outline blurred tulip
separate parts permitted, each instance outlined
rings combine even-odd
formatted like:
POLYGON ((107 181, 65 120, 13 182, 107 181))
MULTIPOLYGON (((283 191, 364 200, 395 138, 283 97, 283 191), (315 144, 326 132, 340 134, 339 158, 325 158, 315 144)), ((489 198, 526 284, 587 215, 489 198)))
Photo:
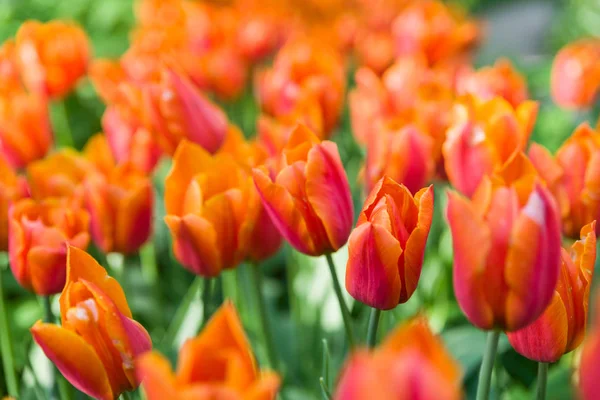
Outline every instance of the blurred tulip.
POLYGON ((118 110, 112 106, 108 106, 102 118, 102 126, 105 133, 110 151, 118 163, 129 163, 138 170, 147 174, 151 173, 160 159, 162 152, 151 132, 146 128, 141 126, 137 126, 123 118, 118 110))
POLYGON ((22 85, 16 58, 16 50, 14 40, 7 40, 0 48, 0 93, 6 95, 10 93, 20 92, 22 89, 22 85))
POLYGON ((102 175, 109 175, 116 164, 116 162, 111 152, 106 136, 102 133, 98 133, 88 139, 88 140, 82 152, 84 158, 90 162, 93 167, 102 175))
POLYGON ((490 100, 496 97, 502 97, 511 104, 515 109, 520 104, 528 99, 527 83, 524 77, 515 70, 509 60, 505 59, 500 59, 492 66, 484 67, 476 71, 463 72, 458 78, 457 87, 457 91, 459 95, 470 94, 474 95, 484 100, 490 100))
POLYGON ((525 101, 515 109, 505 100, 498 97, 485 101, 472 97, 466 97, 455 107, 455 120, 449 129, 443 147, 443 153, 445 161, 445 169, 450 182, 454 187, 467 196, 472 195, 484 176, 490 175, 504 164, 511 156, 525 148, 537 114, 538 104, 532 101, 525 101))
MULTIPOLYGON (((511 332, 523 328, 537 319, 551 302, 560 272, 560 218, 556 204, 549 191, 535 181, 535 175, 518 179, 514 175, 508 180, 485 178, 471 202, 455 192, 449 192, 448 210, 447 214, 453 240, 454 258, 453 277, 455 294, 459 305, 471 323, 484 330, 499 329, 511 332)), ((529 164, 528 171, 533 168, 529 164)))
POLYGON ((382 344, 372 352, 360 351, 355 353, 346 364, 333 399, 338 400, 362 400, 371 398, 381 400, 457 400, 463 397, 461 389, 461 372, 459 364, 451 356, 444 346, 442 340, 433 334, 424 318, 420 317, 407 322, 392 332, 382 344))
POLYGON ((150 337, 144 328, 133 319, 122 288, 116 280, 108 276, 105 270, 86 251, 70 246, 66 262, 67 268, 67 281, 60 299, 61 318, 62 326, 46 323, 38 322, 30 329, 35 341, 67 380, 80 391, 94 398, 104 400, 113 400, 125 391, 134 390, 138 385, 134 371, 134 363, 137 357, 151 349, 150 337))
POLYGON ((14 170, 13 171, 7 162, 0 155, 0 251, 8 251, 8 211, 12 203, 27 195, 26 181, 17 175, 14 170))
POLYGON ((78 26, 72 23, 61 21, 52 21, 45 23, 37 21, 26 21, 20 27, 16 34, 16 49, 21 76, 28 89, 35 93, 53 98, 58 98, 67 95, 75 86, 80 78, 85 75, 90 57, 90 48, 89 41, 84 31, 78 26))
POLYGON ((300 125, 292 133, 283 153, 283 168, 273 180, 265 168, 257 168, 253 170, 254 181, 262 199, 263 205, 284 238, 297 250, 306 254, 316 256, 336 251, 347 242, 353 223, 353 206, 349 184, 335 143, 328 141, 321 142, 306 126, 300 125))
POLYGON ((162 74, 161 83, 149 85, 144 93, 145 103, 152 122, 153 128, 156 132, 158 143, 166 153, 172 155, 180 142, 184 138, 200 145, 210 153, 216 152, 222 144, 227 132, 228 122, 225 113, 209 100, 184 77, 169 69, 165 69, 162 74))
POLYGON ((561 255, 562 264, 558 283, 551 302, 542 315, 532 323, 524 328, 508 334, 508 339, 515 350, 520 354, 534 361, 548 363, 557 361, 565 354, 577 348, 581 343, 585 335, 587 320, 589 297, 596 255, 596 246, 595 221, 583 227, 581 233, 581 240, 575 242, 569 251, 563 248, 561 255))
POLYGON ((572 238, 578 237, 578 233, 583 227, 591 222, 600 218, 600 132, 592 129, 586 122, 577 127, 571 136, 559 149, 553 159, 548 151, 541 146, 535 144, 531 146, 530 155, 532 161, 554 195, 560 207, 562 219, 562 227, 565 235, 572 238))
POLYGON ((137 172, 128 165, 122 165, 115 168, 106 176, 97 175, 86 180, 84 185, 85 201, 85 206, 90 215, 90 230, 93 241, 104 253, 115 252, 130 254, 135 252, 149 239, 152 229, 152 223, 154 195, 150 179, 141 173, 137 172))
POLYGON ((551 78, 551 93, 555 102, 562 107, 575 109, 589 107, 593 105, 600 89, 600 38, 589 38, 580 40, 569 44, 562 48, 556 56, 552 65, 551 78))
POLYGON ((270 17, 266 15, 255 14, 247 16, 241 23, 237 32, 236 43, 242 56, 250 60, 256 62, 270 55, 282 42, 283 37, 280 31, 280 27, 275 17, 270 17))
POLYGON ((596 400, 598 392, 598 382, 600 382, 600 368, 597 367, 600 360, 600 295, 597 291, 596 296, 594 317, 593 324, 583 343, 582 348, 579 367, 579 390, 582 400, 596 400))
POLYGON ((432 186, 419 190, 414 197, 405 186, 400 185, 388 177, 384 177, 376 185, 365 202, 356 226, 349 238, 349 255, 346 271, 346 290, 356 299, 372 307, 385 310, 393 308, 409 299, 415 290, 420 276, 427 239, 432 222, 434 197, 432 186))
POLYGON ((36 94, 20 91, 4 96, 0 96, 0 151, 13 168, 25 167, 29 163, 45 156, 52 144, 53 140, 47 101, 42 97, 36 94))
POLYGON ((389 107, 387 101, 387 93, 382 81, 371 69, 363 68, 359 68, 355 74, 356 88, 350 91, 348 98, 351 123, 353 136, 359 144, 364 145, 368 144, 370 136, 375 136, 374 127, 378 119, 384 116, 389 107))
POLYGON ((65 267, 67 252, 67 248, 69 244, 84 248, 88 247, 89 239, 88 229, 89 223, 89 215, 83 210, 68 208, 64 202, 54 199, 37 202, 31 199, 23 199, 14 203, 9 209, 9 241, 8 239, 10 266, 14 276, 21 286, 40 295, 48 295, 60 293, 65 283, 66 272, 65 267))
POLYGON ((32 163, 27 167, 27 175, 32 197, 37 200, 41 200, 52 197, 68 199, 73 205, 81 205, 82 195, 82 184, 85 178, 91 174, 95 173, 94 165, 87 159, 72 149, 68 148, 64 148, 52 154, 46 158, 32 163))
POLYGON ((422 133, 414 125, 408 125, 401 129, 393 130, 387 127, 381 126, 377 134, 370 137, 364 168, 365 189, 367 194, 383 176, 388 176, 397 182, 406 186, 411 193, 415 193, 430 182, 435 172, 435 164, 432 155, 433 140, 428 136, 422 133))
POLYGON ((168 360, 157 352, 146 353, 136 360, 136 375, 141 382, 148 400, 177 399, 186 399, 275 400, 281 380, 275 373, 258 370, 249 342, 245 335, 240 319, 232 303, 227 300, 208 322, 198 336, 187 341, 180 350, 177 369, 174 373, 168 360))
POLYGON ((238 49, 224 46, 214 50, 200 58, 200 70, 203 75, 203 79, 207 81, 208 88, 218 96, 226 100, 232 100, 240 96, 246 85, 248 72, 248 66, 245 60, 238 53, 238 49))
POLYGON ((356 37, 355 51, 356 51, 359 64, 372 70, 379 76, 394 62, 395 56, 395 49, 394 40, 390 32, 380 31, 366 31, 356 37))

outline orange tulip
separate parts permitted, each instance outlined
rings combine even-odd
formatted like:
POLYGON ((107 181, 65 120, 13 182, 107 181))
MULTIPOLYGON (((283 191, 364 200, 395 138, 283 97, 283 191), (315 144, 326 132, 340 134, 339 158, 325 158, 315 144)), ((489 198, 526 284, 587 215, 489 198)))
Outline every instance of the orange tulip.
POLYGON ((445 170, 451 184, 462 193, 468 196, 472 195, 484 176, 491 174, 505 163, 517 152, 523 150, 526 145, 534 123, 538 107, 537 103, 532 101, 525 101, 515 109, 504 99, 497 97, 486 101, 482 101, 474 97, 466 97, 455 107, 455 120, 449 129, 443 147, 443 153, 445 161, 445 170))
POLYGON ((186 139, 198 144, 211 153, 216 152, 222 144, 226 134, 228 126, 227 118, 224 112, 209 100, 184 77, 172 70, 167 69, 162 72, 162 78, 160 84, 152 84, 147 87, 144 94, 146 107, 152 121, 153 128, 157 134, 157 141, 166 153, 173 154, 181 140, 186 139))
POLYGON ((356 36, 355 52, 356 51, 359 64, 372 70, 380 76, 394 61, 395 57, 395 46, 393 38, 390 31, 370 31, 368 30, 356 36))
POLYGON ((247 59, 256 62, 270 55, 283 42, 283 24, 277 22, 277 17, 264 14, 256 13, 247 16, 240 24, 236 38, 236 44, 241 54, 247 59))
POLYGON ((98 133, 88 139, 88 140, 82 151, 83 157, 90 162, 95 169, 102 175, 109 175, 116 163, 108 144, 106 136, 102 133, 98 133))
POLYGON ((577 348, 583 340, 586 328, 590 290, 596 256, 596 245, 595 222, 584 226, 581 232, 581 240, 575 242, 569 251, 563 248, 561 255, 561 273, 551 302, 542 315, 527 327, 508 334, 509 341, 518 353, 532 360, 539 362, 556 362, 565 354, 577 348))
POLYGON ((346 289, 356 299, 372 307, 385 310, 393 308, 409 299, 415 291, 420 276, 427 239, 432 222, 434 197, 432 186, 419 190, 414 197, 405 186, 400 185, 388 177, 384 177, 376 185, 365 202, 356 226, 349 238, 349 255, 346 271, 346 289))
POLYGON ((329 141, 321 142, 306 126, 300 125, 292 133, 283 153, 283 168, 273 180, 265 168, 258 168, 253 170, 254 181, 262 199, 263 205, 284 238, 297 250, 306 254, 316 256, 335 251, 345 244, 351 231, 353 220, 353 207, 349 185, 336 145, 329 141))
POLYGON ((121 165, 114 168, 107 176, 97 175, 86 180, 84 186, 84 198, 85 206, 90 215, 90 230, 93 241, 104 253, 115 252, 130 254, 137 251, 148 239, 151 233, 154 195, 150 179, 146 176, 127 165, 121 165))
POLYGON ((7 162, 7 161, 0 157, 0 251, 4 251, 8 250, 8 211, 12 203, 27 195, 26 181, 18 176, 11 168, 7 162))
POLYGON ((533 145, 530 150, 530 156, 541 176, 546 180, 561 208, 563 232, 570 237, 576 237, 581 228, 600 217, 600 202, 598 198, 600 191, 600 131, 593 130, 587 123, 582 123, 559 149, 554 158, 542 147, 538 145, 533 145))
POLYGON ((33 93, 25 93, 23 90, 0 97, 0 151, 14 168, 22 168, 31 162, 44 157, 51 146, 53 141, 47 101, 43 97, 33 93))
POLYGON ((560 218, 556 204, 549 191, 538 183, 533 166, 522 156, 512 158, 497 176, 484 179, 471 201, 454 192, 449 192, 448 217, 453 241, 454 257, 453 278, 455 294, 459 305, 471 323, 482 329, 498 329, 513 331, 523 328, 537 319, 551 302, 560 272, 560 218))
POLYGON ((600 296, 598 292, 596 295, 596 304, 593 325, 583 344, 581 354, 579 369, 579 389, 582 400, 593 400, 597 399, 598 389, 598 382, 600 382, 600 369, 598 365, 600 358, 600 296))
POLYGON ((8 216, 9 222, 9 254, 10 264, 14 277, 23 287, 40 295, 48 295, 60 293, 65 283, 66 272, 65 267, 68 245, 71 244, 85 249, 89 242, 88 226, 89 222, 89 215, 84 211, 67 207, 64 202, 54 199, 50 199, 37 203, 33 200, 28 198, 17 201, 10 207, 8 216))
POLYGON ((139 357, 136 362, 136 375, 141 382, 148 400, 172 399, 177 400, 192 399, 207 400, 275 400, 281 379, 275 373, 258 370, 250 345, 246 337, 240 320, 232 303, 227 300, 212 317, 197 337, 187 341, 179 352, 177 371, 173 372, 168 360, 157 352, 150 352, 139 357))
POLYGON ((411 193, 415 193, 431 181, 435 172, 435 164, 432 154, 433 141, 431 137, 422 133, 414 125, 408 125, 401 129, 395 130, 381 125, 377 135, 370 137, 364 168, 365 189, 367 194, 383 176, 387 176, 407 187, 411 193))
POLYGON ((551 91, 554 101, 559 105, 566 108, 586 108, 592 106, 597 98, 600 87, 600 39, 596 38, 589 38, 580 40, 569 44, 560 50, 553 62, 551 74, 551 91))
POLYGON ((67 261, 67 281, 60 298, 60 305, 62 326, 46 323, 38 322, 30 329, 35 341, 68 381, 79 390, 95 399, 108 400, 116 399, 122 392, 134 390, 138 385, 133 367, 137 357, 151 349, 150 337, 144 328, 133 319, 122 288, 116 280, 108 276, 105 270, 87 252, 71 246, 68 251, 67 261))
POLYGON ((528 93, 526 79, 515 70, 509 60, 505 59, 500 59, 492 66, 484 67, 476 71, 463 72, 459 77, 457 84, 457 91, 459 95, 470 94, 474 95, 484 100, 490 100, 496 97, 502 97, 511 104, 515 109, 520 104, 528 99, 528 93))
POLYGON ((426 320, 420 317, 407 322, 392 332, 382 344, 372 352, 359 351, 352 355, 344 369, 334 396, 334 400, 359 400, 371 398, 381 400, 457 400, 462 398, 461 383, 461 371, 459 365, 445 348, 442 341, 432 333, 426 320))
POLYGON ((80 205, 83 193, 82 184, 85 178, 96 172, 94 166, 91 162, 75 151, 69 148, 65 148, 58 151, 43 159, 30 164, 27 169, 27 175, 32 197, 37 200, 41 200, 52 197, 69 199, 75 205, 80 205))
POLYGON ((5 94, 20 92, 22 89, 21 79, 19 73, 16 56, 16 50, 14 40, 7 40, 0 48, 0 93, 5 94))
POLYGON ((53 98, 63 97, 73 89, 81 77, 85 75, 90 57, 90 47, 88 39, 85 33, 79 26, 63 21, 52 21, 45 23, 37 21, 26 21, 19 29, 16 35, 16 48, 21 76, 25 84, 30 91, 53 98))

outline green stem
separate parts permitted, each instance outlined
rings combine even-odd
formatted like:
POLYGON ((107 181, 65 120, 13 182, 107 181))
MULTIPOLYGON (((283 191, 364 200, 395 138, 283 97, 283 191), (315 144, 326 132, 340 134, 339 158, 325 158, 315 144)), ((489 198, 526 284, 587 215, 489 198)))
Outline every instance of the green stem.
POLYGON ((367 346, 370 348, 374 348, 377 340, 377 331, 381 313, 381 310, 376 308, 372 308, 370 315, 367 336, 367 346))
POLYGON ((122 399, 125 400, 132 400, 133 396, 132 397, 131 393, 127 392, 123 392, 121 395, 122 399))
POLYGON ((18 388, 18 382, 16 376, 14 364, 14 352, 13 352, 11 332, 6 306, 4 302, 4 287, 2 279, 3 278, 4 264, 0 268, 0 348, 5 378, 6 383, 9 395, 17 399, 19 395, 18 388))
MULTIPOLYGON (((51 308, 51 300, 50 296, 42 296, 42 300, 44 308, 44 322, 52 324, 56 322, 51 308)), ((58 391, 56 375, 55 367, 50 360, 50 377, 49 381, 50 385, 50 399, 58 398, 58 391)))
POLYGON ((212 278, 203 278, 202 302, 202 308, 203 306, 202 315, 202 323, 201 327, 205 326, 212 314, 212 289, 211 291, 212 283, 212 278))
POLYGON ((258 308, 262 331, 269 361, 271 368, 279 371, 279 361, 275 349, 273 339, 263 292, 262 274, 258 263, 252 263, 251 265, 256 301, 258 308))
POLYGON ((337 296, 343 319, 345 329, 350 348, 354 348, 355 344, 351 323, 350 316, 348 309, 345 302, 340 284, 337 275, 332 257, 329 252, 326 256, 327 261, 330 271, 336 295, 337 296))
POLYGON ((537 391, 536 400, 545 400, 546 396, 547 377, 548 371, 548 367, 549 367, 548 363, 540 362, 538 365, 538 374, 537 391))
POLYGON ((202 284, 204 279, 198 275, 192 283, 189 288, 176 311, 172 320, 161 342, 161 346, 167 346, 172 347, 179 331, 184 321, 189 308, 192 303, 202 284))
POLYGON ((492 372, 496 355, 500 335, 500 331, 489 331, 486 344, 486 349, 483 358, 479 375, 479 379, 476 400, 487 400, 489 396, 492 372))
POLYGON ((64 131, 61 132, 60 130, 56 132, 57 137, 57 141, 60 146, 67 147, 74 147, 73 137, 67 110, 65 102, 66 102, 66 98, 58 101, 57 106, 61 118, 64 125, 64 131))

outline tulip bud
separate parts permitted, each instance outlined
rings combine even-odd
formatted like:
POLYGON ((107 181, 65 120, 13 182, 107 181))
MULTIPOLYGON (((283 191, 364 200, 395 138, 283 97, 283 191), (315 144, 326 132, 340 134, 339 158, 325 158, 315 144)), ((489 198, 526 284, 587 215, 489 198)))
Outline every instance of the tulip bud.
POLYGON ((116 280, 108 276, 105 270, 85 251, 70 246, 67 258, 67 281, 60 299, 61 318, 62 326, 42 322, 38 321, 31 329, 33 338, 66 379, 77 389, 94 398, 104 400, 112 400, 118 397, 122 392, 134 390, 138 385, 134 371, 135 358, 151 349, 151 340, 146 330, 133 319, 122 288, 116 280))
POLYGON ((167 398, 179 399, 184 397, 240 400, 250 398, 254 400, 275 400, 281 380, 275 373, 258 370, 251 348, 238 315, 232 303, 227 300, 208 322, 198 336, 187 341, 179 351, 177 370, 173 372, 168 360, 157 352, 146 353, 136 360, 136 374, 142 385, 148 400, 161 400, 167 398))
POLYGON ((346 272, 346 289, 356 299, 372 307, 385 310, 394 308, 400 303, 406 302, 412 295, 416 288, 421 271, 426 243, 432 221, 434 196, 432 186, 422 189, 413 197, 406 187, 397 183, 389 177, 384 177, 376 185, 365 202, 356 227, 352 232, 349 239, 349 255, 346 272))
POLYGON ((361 350, 352 356, 344 369, 334 396, 334 400, 392 399, 399 400, 457 400, 462 398, 461 385, 461 373, 459 365, 445 348, 441 340, 432 333, 426 320, 422 318, 415 318, 393 331, 383 343, 371 353, 361 350))
POLYGON ((548 363, 557 361, 565 354, 577 348, 584 338, 587 321, 589 295, 596 256, 596 245, 595 222, 584 226, 581 232, 581 240, 574 242, 569 253, 564 247, 561 254, 561 270, 557 286, 551 302, 542 315, 532 323, 522 329, 508 334, 509 341, 518 353, 534 361, 548 363))
POLYGON ((9 256, 11 269, 15 278, 21 286, 40 295, 48 295, 60 293, 65 283, 67 248, 69 244, 83 248, 87 248, 89 241, 88 227, 89 223, 89 216, 84 210, 72 209, 59 200, 50 199, 37 203, 31 199, 22 199, 13 204, 9 210, 9 256))
POLYGON ((62 97, 69 93, 75 86, 80 78, 85 75, 90 55, 90 48, 88 39, 84 31, 80 27, 73 24, 61 21, 52 21, 45 23, 34 21, 27 21, 21 25, 16 35, 16 48, 21 75, 25 84, 30 91, 53 98, 62 97))
POLYGON ((283 237, 297 250, 306 254, 316 256, 336 251, 346 243, 353 223, 353 207, 349 185, 336 145, 329 141, 321 142, 306 126, 300 125, 292 133, 283 153, 284 168, 277 174, 274 180, 270 177, 266 168, 254 168, 253 173, 254 181, 266 210, 283 237))
POLYGON ((152 216, 154 196, 150 179, 141 173, 137 172, 128 165, 122 165, 113 169, 108 176, 97 175, 86 180, 84 187, 84 198, 85 206, 90 215, 90 231, 94 242, 104 253, 115 252, 130 254, 135 252, 149 239, 152 229, 152 216))

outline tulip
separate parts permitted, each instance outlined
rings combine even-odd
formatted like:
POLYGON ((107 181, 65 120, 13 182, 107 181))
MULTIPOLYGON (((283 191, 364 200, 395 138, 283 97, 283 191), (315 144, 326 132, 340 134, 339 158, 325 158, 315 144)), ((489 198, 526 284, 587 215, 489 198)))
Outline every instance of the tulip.
POLYGON ((459 305, 471 323, 484 330, 498 329, 510 332, 523 328, 537 319, 551 302, 560 272, 560 218, 556 204, 548 189, 526 176, 519 179, 512 176, 513 181, 498 178, 494 180, 486 178, 471 201, 454 192, 449 192, 448 216, 453 242, 454 258, 453 277, 455 294, 459 305))
POLYGON ((582 400, 593 400, 597 398, 598 388, 598 383, 600 379, 600 370, 597 365, 600 359, 600 296, 596 295, 596 304, 594 316, 593 326, 583 343, 579 367, 579 389, 582 400))
POLYGON ((4 159, 0 156, 0 251, 4 251, 8 250, 8 225, 8 214, 9 208, 14 202, 27 195, 27 189, 25 180, 20 178, 4 159))
POLYGON ((381 126, 378 135, 372 136, 369 141, 364 169, 365 188, 368 193, 383 176, 387 176, 407 187, 411 193, 415 193, 423 187, 432 179, 435 172, 435 165, 432 155, 433 139, 422 133, 413 124, 397 130, 393 130, 387 127, 381 126))
POLYGON ((562 107, 574 109, 591 107, 593 105, 600 89, 600 40, 596 38, 584 39, 571 43, 562 48, 556 56, 553 62, 551 74, 551 93, 555 102, 562 107))
POLYGON ((77 389, 93 398, 104 400, 113 400, 125 391, 134 390, 138 385, 135 375, 134 366, 137 357, 151 349, 150 337, 144 328, 133 319, 122 288, 116 280, 108 276, 105 270, 87 252, 71 246, 68 251, 67 263, 67 281, 60 298, 60 305, 62 326, 38 321, 31 329, 33 338, 66 379, 77 389))
POLYGON ((273 180, 265 168, 253 169, 253 178, 265 208, 282 235, 296 250, 309 255, 317 256, 336 251, 346 243, 353 223, 353 206, 348 181, 340 159, 337 147, 332 141, 321 141, 305 126, 299 125, 292 134, 283 152, 284 167, 273 180))
POLYGON ((504 99, 497 97, 487 101, 482 101, 473 97, 467 97, 455 107, 455 121, 448 130, 447 137, 443 145, 443 153, 445 161, 445 169, 451 184, 465 195, 472 196, 483 177, 491 174, 505 164, 514 153, 521 151, 526 145, 536 117, 538 105, 532 101, 525 101, 515 109, 504 99))
POLYGON ((232 303, 227 300, 212 317, 197 337, 189 340, 180 348, 177 369, 174 373, 168 360, 158 352, 151 352, 143 355, 136 360, 136 374, 142 385, 147 398, 151 400, 192 398, 197 399, 266 400, 275 400, 281 379, 274 373, 258 370, 250 345, 246 337, 239 317, 232 303))
POLYGON ((570 252, 563 248, 561 255, 561 270, 557 286, 550 304, 539 318, 524 328, 508 334, 509 341, 518 353, 534 361, 546 363, 555 362, 559 360, 561 356, 577 348, 584 338, 587 321, 589 295, 596 254, 596 244, 595 221, 584 227, 581 232, 581 240, 575 242, 572 246, 570 252))
POLYGON ((122 117, 118 109, 113 106, 108 106, 102 118, 102 126, 106 135, 110 151, 118 163, 130 163, 133 167, 142 172, 147 174, 151 173, 160 159, 162 153, 156 142, 151 132, 146 128, 128 120, 122 117))
POLYGON ((112 155, 106 136, 101 133, 97 133, 97 134, 88 139, 88 140, 82 151, 83 157, 90 162, 93 167, 102 175, 109 175, 116 163, 115 159, 112 155))
POLYGON ((210 153, 216 152, 222 144, 228 129, 227 118, 223 111, 206 98, 199 90, 195 88, 189 80, 170 69, 165 69, 161 75, 162 79, 159 84, 152 84, 147 87, 144 93, 145 104, 151 119, 153 128, 157 134, 157 142, 167 154, 173 154, 179 143, 184 138, 200 145, 210 153))
POLYGON ((432 333, 426 320, 421 317, 407 322, 392 332, 381 346, 372 352, 360 351, 353 354, 344 369, 334 396, 333 400, 360 400, 369 398, 387 400, 411 400, 415 399, 428 400, 457 400, 462 398, 461 387, 461 368, 445 348, 441 339, 432 333))
POLYGON ((278 22, 276 18, 258 13, 257 14, 248 16, 241 23, 237 33, 236 44, 241 54, 247 59, 256 62, 270 55, 281 43, 283 38, 282 31, 283 26, 278 22))
POLYGON ((502 97, 514 107, 516 107, 520 104, 528 99, 528 93, 526 79, 516 71, 508 59, 500 59, 492 66, 484 67, 476 71, 469 71, 459 76, 457 84, 457 91, 459 95, 470 94, 474 95, 484 100, 490 100, 496 97, 502 97))
POLYGON ((379 75, 383 73, 394 61, 395 57, 395 47, 394 40, 390 32, 386 31, 366 31, 361 35, 357 35, 355 49, 360 65, 369 68, 379 75))
POLYGON ((426 243, 432 221, 434 196, 432 186, 419 190, 414 197, 405 186, 399 184, 387 176, 379 181, 369 195, 360 214, 356 227, 352 232, 349 239, 349 255, 346 271, 346 290, 356 299, 374 308, 387 310, 407 301, 415 291, 421 271, 426 243))
POLYGON ((69 244, 82 248, 86 248, 89 242, 88 226, 89 222, 89 216, 85 211, 68 207, 61 201, 54 199, 49 199, 38 203, 31 199, 22 199, 13 204, 9 210, 9 233, 8 246, 10 265, 14 276, 21 286, 40 295, 48 295, 60 293, 65 283, 67 250, 69 244))
POLYGON ((32 162, 45 156, 52 144, 53 140, 47 101, 42 97, 33 93, 26 94, 23 90, 0 97, 0 151, 13 168, 21 168, 32 162))
POLYGON ((16 50, 21 76, 25 84, 30 91, 53 98, 59 98, 68 94, 75 86, 81 77, 85 75, 91 51, 88 39, 84 31, 79 27, 71 23, 60 21, 52 21, 45 23, 34 21, 27 21, 21 25, 16 35, 16 50))
POLYGON ((22 87, 17 62, 15 44, 13 40, 7 40, 0 48, 0 93, 6 94, 18 92, 22 91, 22 87))
POLYGON ((600 193, 600 131, 593 130, 586 122, 577 127, 573 134, 559 149, 554 158, 542 147, 538 145, 533 145, 530 150, 531 159, 539 172, 546 182, 557 200, 561 210, 563 233, 569 237, 577 237, 578 233, 584 226, 600 217, 600 201, 598 197, 600 193))
POLYGON ((130 254, 135 252, 149 239, 152 228, 152 215, 154 195, 150 179, 141 173, 134 170, 127 165, 122 165, 113 169, 106 177, 99 175, 87 179, 84 185, 84 204, 90 215, 90 230, 93 241, 104 253, 115 252, 130 254))

